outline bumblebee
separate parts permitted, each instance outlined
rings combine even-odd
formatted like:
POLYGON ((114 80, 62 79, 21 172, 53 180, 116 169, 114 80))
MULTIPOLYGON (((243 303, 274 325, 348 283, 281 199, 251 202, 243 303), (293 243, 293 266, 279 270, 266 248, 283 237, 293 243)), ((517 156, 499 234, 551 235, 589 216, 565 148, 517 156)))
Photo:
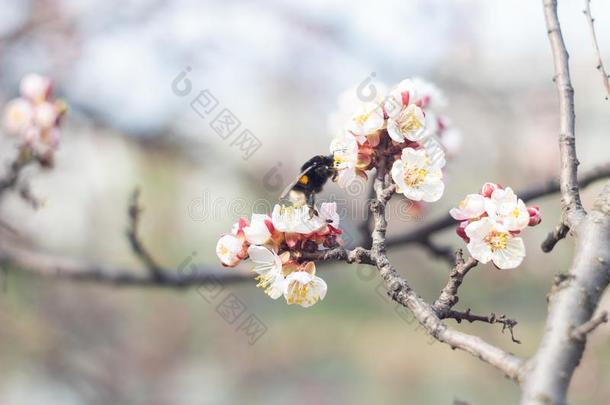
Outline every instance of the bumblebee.
POLYGON ((280 197, 280 201, 287 199, 290 204, 296 207, 300 207, 304 205, 308 205, 312 214, 316 214, 315 207, 315 194, 321 192, 328 179, 334 179, 337 173, 334 163, 334 159, 333 155, 323 156, 325 155, 318 155, 310 159, 302 165, 301 172, 295 180, 287 186, 280 197))

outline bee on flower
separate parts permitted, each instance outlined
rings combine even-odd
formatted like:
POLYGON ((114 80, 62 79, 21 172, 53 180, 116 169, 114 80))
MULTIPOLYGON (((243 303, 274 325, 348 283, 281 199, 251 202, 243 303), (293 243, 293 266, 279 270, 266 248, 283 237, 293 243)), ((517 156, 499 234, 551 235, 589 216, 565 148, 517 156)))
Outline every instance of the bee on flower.
POLYGON ((8 103, 4 111, 4 126, 8 133, 19 137, 25 145, 41 155, 50 154, 56 149, 59 143, 60 135, 59 127, 61 119, 67 110, 66 104, 62 101, 54 99, 52 93, 52 83, 48 78, 35 74, 27 74, 20 83, 20 97, 14 99, 8 103))
POLYGON ((539 206, 526 207, 524 202, 518 198, 510 187, 505 188, 498 184, 485 182, 479 194, 469 194, 454 208, 450 209, 450 215, 460 222, 456 232, 466 243, 471 256, 484 264, 490 261, 499 269, 509 269, 518 267, 525 256, 525 247, 522 239, 518 236, 522 230, 529 226, 534 226, 542 222, 539 206))

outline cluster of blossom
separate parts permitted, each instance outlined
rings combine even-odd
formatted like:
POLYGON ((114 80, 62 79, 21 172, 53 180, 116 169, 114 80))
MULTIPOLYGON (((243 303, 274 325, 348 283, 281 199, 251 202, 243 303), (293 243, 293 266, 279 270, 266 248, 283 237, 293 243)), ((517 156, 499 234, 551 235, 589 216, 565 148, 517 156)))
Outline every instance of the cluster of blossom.
POLYGON ((20 137, 24 144, 40 154, 50 154, 58 147, 60 135, 59 127, 60 121, 67 108, 63 101, 54 99, 52 93, 53 87, 50 79, 36 74, 28 74, 21 80, 20 87, 21 96, 10 101, 5 108, 4 117, 4 126, 9 133, 20 137))
POLYGON ((456 130, 449 129, 447 119, 434 113, 435 109, 445 104, 445 98, 435 86, 420 79, 407 79, 399 83, 383 97, 380 93, 376 100, 357 104, 340 135, 332 141, 330 147, 338 173, 336 179, 339 186, 346 187, 359 176, 366 178, 366 172, 374 167, 380 157, 379 144, 384 141, 385 159, 392 159, 391 176, 397 187, 397 191, 403 194, 412 201, 434 202, 440 199, 444 191, 443 174, 442 169, 446 163, 445 152, 455 153, 459 135, 456 130), (442 142, 443 138, 448 141, 445 146, 442 142))
POLYGON ((525 256, 525 247, 522 239, 518 236, 522 230, 529 226, 538 225, 541 221, 541 214, 538 206, 526 207, 525 203, 517 197, 511 188, 492 183, 484 183, 480 194, 469 194, 459 203, 457 207, 450 210, 450 215, 460 222, 456 233, 467 243, 467 247, 472 257, 483 263, 491 262, 500 269, 510 269, 519 266, 525 256))
POLYGON ((254 270, 257 274, 257 287, 261 287, 273 300, 283 296, 288 304, 297 304, 308 308, 326 296, 327 284, 316 273, 315 262, 299 260, 303 252, 312 253, 321 250, 331 249, 342 244, 336 203, 322 203, 314 215, 307 205, 300 207, 275 205, 271 216, 264 214, 253 214, 250 221, 242 217, 233 227, 231 233, 222 236, 217 243, 216 250, 217 255, 224 266, 232 267, 249 258, 254 264, 254 270))

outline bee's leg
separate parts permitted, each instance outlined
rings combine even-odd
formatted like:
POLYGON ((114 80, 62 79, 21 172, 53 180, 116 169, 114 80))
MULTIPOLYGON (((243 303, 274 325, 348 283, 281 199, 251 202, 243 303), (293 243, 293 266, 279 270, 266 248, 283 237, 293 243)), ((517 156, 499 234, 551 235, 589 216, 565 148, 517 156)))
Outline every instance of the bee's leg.
POLYGON ((315 195, 316 194, 312 193, 307 196, 307 204, 309 207, 310 218, 314 218, 313 217, 318 215, 318 213, 315 207, 315 195))

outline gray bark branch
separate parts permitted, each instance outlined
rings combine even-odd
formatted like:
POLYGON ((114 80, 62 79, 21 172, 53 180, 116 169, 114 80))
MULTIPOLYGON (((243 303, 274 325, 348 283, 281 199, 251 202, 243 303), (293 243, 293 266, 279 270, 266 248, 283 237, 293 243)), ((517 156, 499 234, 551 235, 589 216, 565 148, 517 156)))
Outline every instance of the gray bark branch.
POLYGON ((525 405, 541 404, 564 405, 572 376, 582 357, 586 342, 586 333, 578 332, 583 328, 587 329, 596 323, 592 318, 600 299, 610 280, 610 183, 606 184, 589 215, 585 212, 580 202, 578 185, 575 180, 578 162, 575 149, 573 90, 570 81, 567 51, 562 36, 558 18, 556 0, 543 0, 545 20, 553 57, 556 75, 555 79, 560 99, 560 133, 559 138, 561 165, 560 182, 562 201, 562 225, 555 231, 558 236, 568 228, 575 237, 576 251, 569 271, 559 279, 549 295, 549 308, 544 335, 536 353, 526 366, 523 378, 523 394, 521 403, 525 405))

